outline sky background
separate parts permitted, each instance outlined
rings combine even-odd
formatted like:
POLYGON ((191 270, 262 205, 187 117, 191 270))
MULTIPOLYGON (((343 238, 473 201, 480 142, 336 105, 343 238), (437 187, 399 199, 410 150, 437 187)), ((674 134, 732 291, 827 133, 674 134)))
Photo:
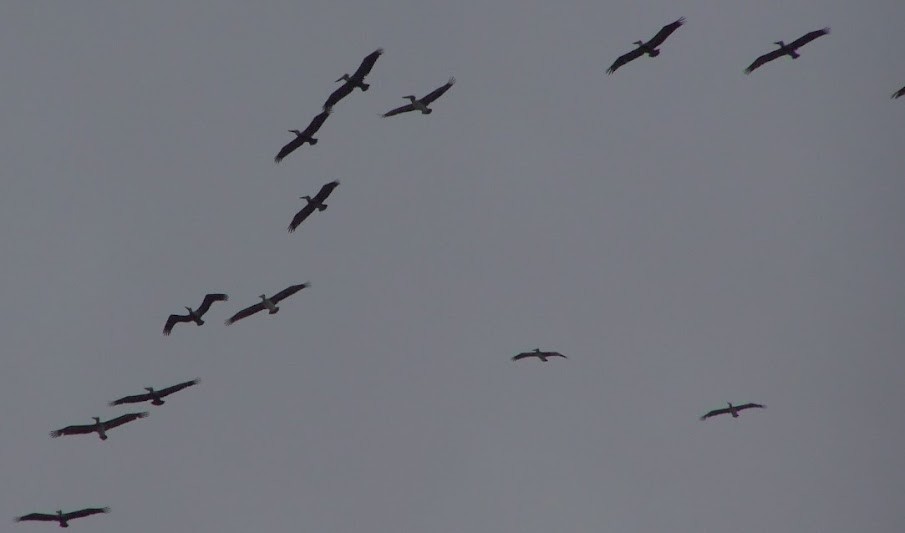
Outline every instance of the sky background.
POLYGON ((7 2, 0 4, 0 212, 2 369, 0 379, 0 531, 50 530, 54 524, 13 524, 18 514, 107 505, 113 513, 72 522, 72 530, 103 533, 297 531, 325 533, 770 533, 901 532, 905 526, 905 419, 898 410, 905 399, 905 101, 888 97, 905 83, 905 4, 897 0, 756 2, 332 1, 298 2, 7 2), (338 103, 312 147, 306 145, 275 166, 272 158, 320 109, 338 77, 379 46, 385 50, 367 80, 373 86, 338 103), (50 439, 49 430, 146 409, 152 416, 115 429, 104 443, 94 435, 50 439), (608 77, 604 71, 617 57, 682 15, 688 18, 653 59, 640 58, 608 77), (226 329, 221 321, 258 298, 306 280, 313 286, 283 302, 277 316, 256 315, 226 329), (743 68, 775 45, 827 25, 833 32, 803 47, 798 61, 781 58, 745 77, 743 68), (433 105, 433 114, 377 118, 408 94, 425 95, 454 75, 459 82, 433 105), (213 306, 203 327, 178 324, 169 338, 160 333, 168 315, 199 304, 207 292, 228 292, 231 301, 213 306), (195 378, 202 384, 169 397, 165 406, 107 407, 106 401, 195 378), (314 214, 292 235, 285 229, 306 195, 339 178, 327 211, 314 214), (700 422, 698 416, 727 402, 764 402, 768 409, 700 422), (536 347, 560 350, 569 360, 512 362, 510 356, 536 347))

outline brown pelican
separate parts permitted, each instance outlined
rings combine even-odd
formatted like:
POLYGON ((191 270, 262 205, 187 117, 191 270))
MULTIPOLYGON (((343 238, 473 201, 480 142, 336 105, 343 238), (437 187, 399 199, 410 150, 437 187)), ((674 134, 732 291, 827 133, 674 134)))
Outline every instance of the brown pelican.
POLYGON ((905 96, 905 87, 902 87, 902 88, 892 94, 891 98, 896 99, 902 96, 905 96))
POLYGON ((118 399, 109 403, 110 406, 119 405, 129 403, 138 403, 151 400, 152 405, 158 406, 166 403, 162 398, 188 387, 199 383, 200 379, 197 378, 190 381, 181 383, 159 390, 155 390, 151 387, 143 388, 148 392, 144 394, 129 396, 118 399))
POLYGON ((107 440, 106 432, 111 429, 140 418, 144 418, 148 416, 149 412, 140 412, 136 413, 129 413, 107 421, 101 422, 98 417, 91 417, 95 420, 95 424, 85 425, 74 425, 50 432, 51 437, 55 438, 64 435, 87 434, 97 432, 101 440, 107 440))
POLYGON ((185 307, 188 311, 188 315, 183 315, 171 314, 166 322, 163 332, 164 335, 170 335, 175 324, 183 322, 195 322, 199 327, 205 323, 201 318, 209 309, 213 302, 222 301, 227 301, 229 297, 225 294, 206 294, 201 304, 197 310, 193 310, 189 307, 185 307))
POLYGON ((331 112, 331 109, 328 108, 313 118, 309 125, 304 131, 294 130, 287 130, 291 133, 295 134, 296 138, 291 141, 281 148, 278 154, 273 158, 277 164, 289 154, 307 142, 309 144, 313 146, 319 141, 313 136, 321 127, 331 112))
POLYGON ((379 57, 383 52, 383 48, 379 48, 364 58, 355 73, 351 76, 346 73, 335 82, 345 81, 345 83, 334 91, 328 98, 323 107, 325 109, 330 109, 343 98, 350 94, 356 86, 363 91, 367 91, 370 85, 364 82, 364 78, 371 70, 379 57))
POLYGON ((269 310, 269 314, 275 314, 280 310, 275 304, 284 299, 311 285, 308 282, 291 286, 268 298, 264 294, 260 295, 262 301, 240 311, 225 321, 225 324, 228 326, 235 322, 265 309, 269 310))
POLYGON ((410 100, 411 103, 391 110, 381 116, 388 117, 407 112, 418 110, 423 114, 429 114, 433 111, 427 106, 437 99, 455 84, 456 81, 454 77, 451 77, 446 84, 436 89, 421 99, 417 99, 414 95, 404 96, 403 98, 410 100))
POLYGON ((323 185, 313 199, 309 196, 304 196, 299 198, 306 200, 307 204, 294 216, 288 228, 290 233, 295 231, 298 226, 316 210, 321 211, 325 210, 328 206, 324 202, 334 189, 340 184, 336 180, 323 185))
POLYGON ((827 27, 820 30, 816 30, 808 33, 787 45, 782 41, 773 42, 780 47, 775 50, 760 56, 750 65, 744 70, 745 74, 749 74, 754 70, 766 63, 788 54, 793 59, 797 59, 799 55, 796 50, 813 40, 817 38, 830 33, 830 28, 827 27))
POLYGON ((110 509, 108 506, 103 508, 87 508, 66 513, 59 510, 55 514, 33 513, 15 518, 15 522, 30 521, 43 521, 58 522, 60 527, 68 527, 68 521, 78 518, 86 517, 94 514, 109 513, 110 509))
POLYGON ((733 404, 727 401, 728 407, 725 408, 713 410, 700 417, 700 420, 705 420, 710 417, 716 416, 729 413, 733 418, 737 418, 739 415, 739 411, 751 408, 765 408, 764 405, 753 403, 749 403, 737 406, 733 406, 733 404))
POLYGON ((637 48, 617 58, 613 64, 607 69, 607 74, 613 74, 618 68, 631 61, 646 54, 650 57, 657 57, 661 52, 657 49, 668 37, 668 36, 685 23, 685 18, 683 17, 661 28, 657 34, 650 40, 646 42, 636 40, 633 44, 639 45, 637 48))
POLYGON ((566 358, 566 356, 558 352, 552 351, 541 351, 538 347, 532 351, 520 353, 512 357, 513 362, 514 361, 531 357, 536 357, 542 361, 546 363, 548 357, 557 357, 566 358))

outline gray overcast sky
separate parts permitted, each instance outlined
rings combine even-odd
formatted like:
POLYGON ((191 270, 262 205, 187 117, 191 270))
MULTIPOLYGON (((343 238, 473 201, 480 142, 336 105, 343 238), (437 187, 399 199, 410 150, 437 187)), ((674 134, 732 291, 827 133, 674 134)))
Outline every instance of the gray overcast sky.
POLYGON ((49 530, 53 525, 11 523, 24 512, 110 505, 113 514, 73 522, 73 531, 113 532, 532 533, 901 532, 905 526, 905 420, 897 409, 905 400, 905 283, 905 100, 888 99, 905 81, 902 1, 651 1, 331 2, 7 2, 0 5, 0 228, 3 361, 0 377, 0 531, 49 530), (50 430, 125 412, 106 401, 199 376, 203 383, 150 410, 152 416, 115 430, 105 443, 92 436, 50 439, 50 430), (340 76, 378 46, 386 49, 368 79, 373 88, 340 101, 318 138, 275 166, 273 154, 315 115, 340 76), (610 62, 681 15, 688 18, 655 59, 641 58, 607 77, 610 62), (266 294, 306 280, 313 286, 283 303, 280 313, 222 326, 223 319, 266 294), (826 25, 833 33, 804 47, 798 60, 782 58, 745 77, 743 67, 775 45, 826 25), (213 306, 205 326, 178 325, 169 339, 160 334, 167 315, 198 304, 205 292, 227 292, 231 301, 213 306), (377 118, 408 94, 424 95, 451 77, 459 81, 426 115, 377 118), (315 214, 292 236, 285 228, 306 195, 339 178, 326 212, 315 214), (696 417, 727 402, 764 402, 769 409, 699 423, 696 417), (510 355, 536 347, 561 350, 569 360, 509 362, 510 355))

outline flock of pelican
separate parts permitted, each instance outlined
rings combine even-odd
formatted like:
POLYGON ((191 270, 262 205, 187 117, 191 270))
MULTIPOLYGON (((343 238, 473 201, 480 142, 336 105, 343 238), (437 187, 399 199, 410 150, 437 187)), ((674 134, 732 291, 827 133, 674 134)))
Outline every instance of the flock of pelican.
MULTIPOLYGON (((366 56, 352 75, 344 74, 335 81, 344 83, 329 95, 320 113, 315 116, 304 130, 288 130, 296 137, 280 149, 274 159, 277 164, 304 144, 315 145, 319 142, 315 135, 330 115, 335 105, 357 88, 364 93, 371 86, 364 81, 384 51, 379 48, 366 56)), ((685 23, 684 16, 664 26, 648 41, 635 41, 636 48, 618 57, 606 71, 610 75, 628 63, 643 56, 656 57, 660 54, 659 48, 669 36, 685 23)), ((102 422, 100 417, 92 417, 95 423, 82 425, 71 425, 50 432, 51 437, 74 435, 97 434, 100 440, 107 440, 109 431, 120 426, 148 416, 149 412, 130 412, 102 422)), ((774 42, 779 48, 757 57, 743 72, 749 74, 769 62, 785 56, 795 59, 799 57, 798 49, 820 37, 830 33, 829 27, 808 33, 786 45, 782 40, 774 42)), ((280 310, 276 304, 311 285, 307 282, 289 286, 270 297, 259 295, 260 301, 237 312, 224 321, 226 326, 265 310, 272 315, 280 310)), ((165 323, 162 334, 169 336, 176 324, 194 322, 198 327, 205 323, 202 317, 208 313, 214 303, 228 301, 228 294, 211 293, 205 295, 197 310, 186 306, 187 314, 170 314, 165 323)), ((448 91, 455 83, 455 77, 450 77, 447 82, 421 98, 412 95, 404 96, 410 103, 385 112, 380 116, 387 117, 417 111, 424 115, 432 113, 430 105, 448 91)), ((327 207, 326 200, 340 183, 335 180, 323 185, 314 196, 301 196, 307 203, 291 220, 287 230, 292 233, 315 211, 324 211, 327 207)), ((200 382, 197 378, 158 390, 145 386, 145 393, 127 396, 109 402, 110 406, 148 402, 155 406, 164 405, 163 398, 200 382)), ((68 527, 68 522, 75 519, 110 512, 109 507, 83 509, 64 513, 61 509, 52 514, 32 513, 17 517, 15 522, 32 521, 55 522, 61 527, 68 527)), ((765 405, 754 403, 736 405, 728 402, 728 407, 712 410, 701 416, 701 421, 726 413, 737 419, 741 411, 754 408, 763 409, 765 405)), ((550 358, 568 358, 560 352, 536 349, 511 356, 512 361, 534 358, 546 363, 550 358)), ((905 86, 892 94, 892 98, 905 97, 905 86)))

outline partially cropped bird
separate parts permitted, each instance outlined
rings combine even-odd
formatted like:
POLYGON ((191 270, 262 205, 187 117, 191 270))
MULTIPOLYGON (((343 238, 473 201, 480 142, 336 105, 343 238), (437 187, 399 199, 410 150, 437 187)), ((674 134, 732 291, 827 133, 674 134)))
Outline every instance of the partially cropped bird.
POLYGON ((611 66, 607 70, 607 74, 612 74, 620 67, 646 54, 650 57, 656 57, 661 53, 657 48, 677 29, 685 23, 685 18, 683 17, 675 21, 662 27, 655 36, 646 42, 636 40, 633 44, 637 45, 637 48, 617 58, 611 66))
POLYGON ((344 81, 345 83, 334 91, 328 98, 323 107, 325 109, 330 109, 343 98, 350 94, 356 86, 363 91, 367 91, 370 85, 364 82, 365 76, 370 72, 377 60, 383 52, 383 48, 379 48, 363 59, 360 65, 353 75, 343 74, 336 82, 344 81))
POLYGON ((303 289, 311 285, 308 282, 300 284, 291 286, 268 298, 263 293, 260 297, 262 301, 246 308, 240 311, 225 321, 225 325, 229 326, 239 320, 243 319, 265 309, 269 310, 269 314, 275 314, 280 310, 275 304, 303 289))
POLYGON ((902 88, 892 94, 891 98, 896 99, 902 96, 905 96, 905 87, 902 87, 902 88))
POLYGON ((147 412, 139 412, 137 413, 129 413, 104 422, 101 422, 99 417, 91 417, 95 420, 95 424, 85 425, 74 425, 53 431, 49 434, 55 438, 65 435, 88 434, 96 432, 101 440, 105 440, 108 438, 106 432, 114 428, 137 419, 146 417, 150 414, 147 412))
POLYGON ((830 33, 830 27, 812 31, 797 39, 791 43, 785 45, 783 40, 774 42, 779 48, 760 56, 756 59, 744 70, 745 74, 749 74, 762 65, 785 55, 789 56, 793 59, 797 59, 799 55, 796 50, 813 40, 830 33))
POLYGON ((102 508, 87 508, 66 513, 59 509, 55 514, 33 513, 15 518, 15 522, 30 521, 43 521, 58 522, 60 527, 68 527, 68 521, 78 518, 86 517, 95 514, 110 513, 110 507, 102 508))
POLYGON ((152 405, 159 406, 164 404, 165 402, 162 398, 191 386, 198 384, 201 380, 197 378, 195 379, 158 390, 151 387, 144 387, 147 393, 123 397, 109 403, 110 406, 119 405, 129 403, 140 403, 150 400, 152 405))
POLYGON ((436 89, 419 100, 413 95, 404 96, 403 98, 410 100, 411 103, 391 110, 381 116, 388 117, 404 113, 418 110, 423 114, 430 114, 433 110, 427 106, 437 99, 453 86, 456 81, 454 77, 451 77, 446 84, 436 89))
POLYGON ((212 303, 220 301, 228 301, 228 296, 225 294, 206 294, 201 304, 196 311, 186 306, 188 314, 184 315, 171 314, 166 321, 163 331, 163 335, 170 335, 175 324, 185 322, 193 322, 200 327, 204 322, 201 318, 210 308, 212 303))
POLYGON ((700 420, 705 420, 708 418, 724 414, 731 414, 733 418, 737 418, 739 416, 739 412, 746 409, 755 408, 765 408, 765 406, 760 404, 751 403, 735 406, 731 403, 727 401, 728 407, 720 409, 713 410, 700 417, 700 420))
POLYGON ((535 348, 533 351, 523 352, 516 355, 512 357, 512 360, 515 361, 526 358, 535 357, 539 359, 545 363, 549 357, 557 357, 566 358, 566 356, 558 352, 554 351, 542 351, 538 348, 535 348))

